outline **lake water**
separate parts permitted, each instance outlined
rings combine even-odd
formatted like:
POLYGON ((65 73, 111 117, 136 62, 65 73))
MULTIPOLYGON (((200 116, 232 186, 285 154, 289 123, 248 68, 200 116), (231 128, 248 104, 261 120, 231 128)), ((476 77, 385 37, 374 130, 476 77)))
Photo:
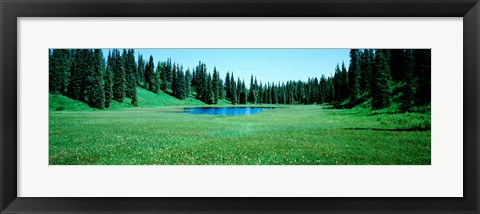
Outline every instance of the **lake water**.
POLYGON ((275 108, 261 107, 196 107, 194 108, 185 108, 185 113, 194 114, 199 114, 220 115, 233 116, 238 115, 248 115, 257 114, 264 110, 270 110, 275 108))

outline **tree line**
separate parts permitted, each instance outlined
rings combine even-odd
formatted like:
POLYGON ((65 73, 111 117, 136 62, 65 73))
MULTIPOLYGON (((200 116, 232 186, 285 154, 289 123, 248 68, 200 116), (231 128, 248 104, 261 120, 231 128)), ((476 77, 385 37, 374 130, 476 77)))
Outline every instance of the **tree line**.
POLYGON ((108 108, 113 100, 123 103, 125 98, 130 98, 132 105, 137 106, 138 102, 136 87, 138 86, 155 93, 162 91, 182 100, 191 97, 202 101, 208 104, 216 104, 221 100, 226 100, 234 104, 320 104, 329 103, 338 108, 349 108, 367 101, 373 110, 389 107, 394 102, 398 102, 402 111, 409 111, 415 106, 423 106, 431 103, 430 81, 431 73, 430 69, 431 53, 429 49, 350 49, 350 61, 347 69, 344 62, 335 66, 333 76, 309 77, 307 81, 265 82, 257 81, 256 77, 252 74, 248 87, 243 79, 235 79, 234 72, 227 72, 223 80, 220 76, 220 72, 214 67, 212 72, 208 72, 205 63, 201 62, 194 68, 184 70, 183 66, 168 59, 164 61, 157 61, 156 66, 152 55, 146 61, 140 53, 135 61, 135 51, 131 49, 115 50, 109 51, 106 62, 101 49, 51 49, 49 53, 49 92, 53 94, 61 94, 86 103, 90 106, 96 108, 108 108))

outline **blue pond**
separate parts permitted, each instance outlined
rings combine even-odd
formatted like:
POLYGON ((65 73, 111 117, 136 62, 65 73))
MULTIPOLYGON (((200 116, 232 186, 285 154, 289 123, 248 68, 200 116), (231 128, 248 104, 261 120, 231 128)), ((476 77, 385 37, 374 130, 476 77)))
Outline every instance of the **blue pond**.
POLYGON ((199 114, 220 115, 231 116, 240 115, 248 115, 257 114, 264 110, 270 110, 275 108, 261 107, 196 107, 194 108, 185 108, 184 112, 186 113, 193 114, 199 114))

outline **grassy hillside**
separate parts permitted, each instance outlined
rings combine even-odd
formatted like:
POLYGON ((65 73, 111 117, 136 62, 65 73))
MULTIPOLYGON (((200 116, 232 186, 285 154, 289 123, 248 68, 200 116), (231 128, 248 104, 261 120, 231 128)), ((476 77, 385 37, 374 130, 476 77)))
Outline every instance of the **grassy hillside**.
POLYGON ((80 101, 75 100, 62 95, 50 94, 49 95, 49 110, 52 111, 84 111, 93 110, 87 104, 80 101))
MULTIPOLYGON (((192 95, 188 98, 184 100, 180 100, 164 92, 160 92, 159 95, 139 87, 137 87, 137 94, 139 102, 138 107, 145 107, 149 108, 161 106, 203 106, 208 105, 196 99, 192 95)), ((98 110, 89 107, 86 103, 72 99, 62 95, 49 94, 49 111, 87 111, 98 110)), ((131 99, 125 98, 122 103, 114 101, 112 101, 110 107, 106 110, 115 110, 127 108, 136 108, 130 104, 131 99)), ((222 100, 218 103, 224 105, 228 105, 231 103, 222 100)))

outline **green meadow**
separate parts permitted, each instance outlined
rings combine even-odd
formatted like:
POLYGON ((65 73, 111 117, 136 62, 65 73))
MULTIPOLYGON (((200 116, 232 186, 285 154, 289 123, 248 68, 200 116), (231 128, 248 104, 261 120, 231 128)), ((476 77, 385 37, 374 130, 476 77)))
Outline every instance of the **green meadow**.
MULTIPOLYGON (((141 106, 135 107, 126 104, 113 102, 109 110, 98 110, 91 108, 86 104, 60 95, 50 95, 49 130, 49 164, 54 165, 427 165, 431 164, 431 148, 430 113, 396 113, 388 110, 373 112, 367 108, 333 109, 325 105, 269 105, 277 108, 253 115, 233 116, 197 115, 183 113, 183 107, 202 106, 209 106, 193 98, 179 100, 165 93, 155 94, 138 87, 137 92, 141 106)), ((220 105, 231 106, 225 101, 221 101, 220 105)))

